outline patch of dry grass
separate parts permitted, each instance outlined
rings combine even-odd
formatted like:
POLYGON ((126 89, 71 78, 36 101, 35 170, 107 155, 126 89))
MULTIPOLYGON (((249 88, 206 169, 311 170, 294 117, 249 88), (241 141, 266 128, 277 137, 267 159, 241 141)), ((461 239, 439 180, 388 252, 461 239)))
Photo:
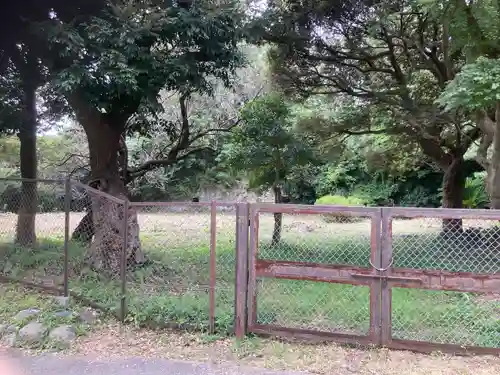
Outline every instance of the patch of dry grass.
MULTIPOLYGON (((148 212, 144 210, 138 213, 138 219, 141 232, 145 234, 165 234, 172 238, 191 238, 195 236, 206 238, 210 227, 210 213, 208 209, 201 212, 180 213, 174 212, 148 212)), ((283 235, 285 240, 289 237, 296 237, 307 233, 320 236, 336 236, 340 234, 344 236, 370 236, 370 222, 368 218, 358 222, 350 223, 328 223, 322 220, 321 215, 283 215, 283 235)), ((441 231, 441 219, 413 219, 411 220, 394 220, 393 227, 393 234, 434 233, 441 231)), ((36 221, 37 235, 44 237, 64 237, 64 213, 56 213, 43 213, 37 214, 36 221)), ((217 212, 217 234, 234 236, 235 224, 235 214, 231 212, 217 212)), ((14 236, 17 220, 17 215, 13 213, 0 213, 0 237, 14 236)), ((262 239, 270 238, 274 222, 273 214, 261 214, 259 222, 262 239)), ((71 212, 70 217, 70 233, 74 230, 85 214, 81 212, 71 212)), ((473 220, 464 220, 464 227, 491 226, 493 222, 473 220)))
POLYGON ((300 343, 293 343, 267 339, 252 338, 239 342, 229 338, 216 340, 209 337, 186 333, 182 334, 166 331, 156 331, 136 330, 129 327, 115 325, 80 339, 77 345, 61 355, 84 356, 88 358, 102 359, 136 357, 149 358, 162 358, 223 363, 234 362, 244 365, 283 370, 308 371, 315 374, 342 375, 346 374, 363 375, 492 375, 500 374, 500 358, 491 356, 475 357, 459 357, 440 354, 426 355, 403 351, 391 351, 383 349, 366 349, 342 347, 335 344, 311 345, 300 343))

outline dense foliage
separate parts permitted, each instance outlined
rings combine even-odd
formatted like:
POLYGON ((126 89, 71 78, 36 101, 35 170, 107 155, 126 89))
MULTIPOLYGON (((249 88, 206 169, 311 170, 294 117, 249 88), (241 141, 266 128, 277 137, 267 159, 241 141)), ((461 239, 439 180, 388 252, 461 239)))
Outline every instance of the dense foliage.
MULTIPOLYGON (((476 164, 472 158, 492 144, 475 146, 485 133, 476 114, 494 111, 498 99, 496 41, 497 27, 486 27, 495 10, 485 3, 449 2, 445 7, 433 2, 376 3, 360 1, 341 3, 311 2, 298 9, 288 2, 272 3, 243 28, 247 16, 235 2, 221 2, 217 10, 208 2, 173 4, 150 1, 131 4, 95 1, 80 9, 79 18, 60 1, 41 3, 23 16, 22 23, 8 26, 16 32, 2 40, 3 57, 2 66, 0 122, 5 133, 18 133, 24 120, 26 86, 21 73, 32 55, 36 57, 37 126, 53 129, 57 120, 66 124, 53 135, 38 135, 38 177, 110 177, 92 166, 92 153, 102 149, 97 145, 88 150, 89 134, 97 134, 92 139, 114 136, 84 121, 86 112, 126 137, 126 161, 118 168, 133 200, 190 199, 206 189, 225 191, 244 186, 259 193, 278 187, 288 202, 313 203, 322 196, 344 196, 368 205, 445 206, 488 207, 490 193, 484 183, 493 175, 487 163, 476 164), (477 36, 463 18, 470 7, 483 35, 477 36), (450 45, 439 42, 448 35, 454 36, 450 45), (245 35, 259 47, 241 43, 245 35), (35 24, 39 34, 30 33, 35 24)), ((2 139, 2 176, 19 176, 19 140, 9 137, 2 139)))

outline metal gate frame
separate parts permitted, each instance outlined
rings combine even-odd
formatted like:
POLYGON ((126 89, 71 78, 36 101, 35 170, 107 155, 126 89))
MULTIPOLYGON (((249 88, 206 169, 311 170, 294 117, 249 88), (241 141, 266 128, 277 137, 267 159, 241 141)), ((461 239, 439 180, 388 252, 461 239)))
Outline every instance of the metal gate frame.
POLYGON ((500 355, 500 348, 469 346, 392 338, 392 288, 410 288, 427 290, 484 293, 500 293, 500 273, 489 274, 468 272, 453 272, 442 270, 437 270, 402 268, 393 267, 392 230, 392 220, 399 217, 410 218, 465 219, 496 220, 500 221, 500 210, 470 209, 422 208, 388 207, 382 209, 382 251, 383 264, 390 264, 383 274, 382 305, 383 317, 382 315, 383 333, 381 339, 381 344, 386 347, 394 349, 400 349, 428 353, 439 351, 456 354, 479 354, 500 355))
POLYGON ((258 259, 259 217, 260 213, 307 214, 325 214, 338 212, 347 213, 353 216, 370 217, 371 222, 370 253, 370 263, 380 269, 381 261, 380 233, 381 225, 381 212, 380 208, 356 207, 287 205, 264 204, 251 204, 249 212, 250 220, 250 232, 248 268, 249 270, 247 302, 248 315, 247 328, 248 332, 264 335, 272 335, 319 341, 330 340, 346 344, 378 345, 381 335, 382 281, 378 272, 375 268, 302 262, 280 261, 258 259), (259 277, 347 284, 359 286, 368 286, 370 290, 370 328, 367 335, 356 335, 286 327, 269 324, 258 324, 257 319, 257 281, 259 277))
MULTIPOLYGON (((249 225, 249 236, 241 241, 249 240, 248 255, 248 282, 246 286, 246 332, 314 341, 334 341, 338 343, 371 346, 378 346, 429 353, 437 351, 459 354, 500 354, 500 348, 475 347, 400 339, 392 338, 392 287, 464 292, 495 293, 500 292, 500 274, 479 274, 473 273, 401 268, 393 268, 392 235, 392 219, 398 217, 415 218, 480 219, 500 220, 500 211, 491 210, 407 208, 396 207, 384 208, 330 206, 281 205, 269 204, 250 204, 247 208, 248 221, 239 225, 249 225), (370 267, 365 267, 258 259, 259 225, 259 213, 307 214, 327 214, 336 212, 347 213, 354 216, 371 217, 370 254, 370 267), (370 326, 368 335, 356 335, 286 327, 270 324, 258 324, 257 319, 257 281, 258 277, 267 278, 302 280, 365 286, 370 287, 370 326)), ((240 333, 244 330, 244 322, 240 322, 240 333)), ((239 299, 243 297, 240 283, 240 294, 239 299)))

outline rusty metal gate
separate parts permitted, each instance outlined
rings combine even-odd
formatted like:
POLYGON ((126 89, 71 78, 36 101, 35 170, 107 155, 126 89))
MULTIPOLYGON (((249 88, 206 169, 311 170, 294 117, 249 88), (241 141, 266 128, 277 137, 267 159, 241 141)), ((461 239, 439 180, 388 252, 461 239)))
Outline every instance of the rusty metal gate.
MULTIPOLYGON (((382 346, 391 348, 430 352, 438 350, 456 353, 500 354, 500 320, 488 335, 488 339, 472 338, 463 334, 454 343, 445 333, 428 334, 413 321, 425 318, 416 316, 419 308, 432 309, 440 298, 451 306, 449 310, 459 315, 462 308, 447 301, 459 297, 454 294, 433 295, 431 300, 425 293, 435 291, 481 293, 491 297, 500 294, 500 260, 488 269, 473 269, 473 273, 460 270, 460 263, 467 263, 469 258, 464 255, 454 262, 458 264, 454 269, 451 261, 433 264, 440 257, 436 251, 447 246, 437 225, 441 226, 444 218, 452 224, 457 221, 466 228, 467 220, 500 220, 500 212, 488 210, 467 210, 353 207, 251 204, 249 210, 248 282, 244 291, 242 271, 245 267, 242 253, 237 263, 241 267, 237 284, 236 333, 243 332, 244 323, 238 313, 238 300, 246 296, 246 332, 317 341, 332 340, 339 343, 382 346), (272 254, 261 251, 264 242, 260 240, 262 215, 278 215, 334 215, 349 218, 349 222, 357 223, 358 218, 363 224, 351 224, 352 229, 367 228, 369 235, 357 261, 328 259, 308 261, 304 256, 297 256, 293 260, 283 249, 281 254, 272 254), (286 287, 271 286, 272 294, 261 287, 270 280, 274 282, 303 283, 322 283, 318 291, 327 295, 310 301, 308 312, 302 300, 310 298, 313 288, 310 284, 297 293, 286 287), (265 312, 266 306, 259 305, 259 299, 264 293, 268 293, 267 305, 272 304, 275 310, 281 306, 285 312, 288 300, 296 299, 289 309, 301 310, 300 325, 286 320, 292 313, 282 313, 281 318, 265 312), (397 218, 397 229, 410 227, 410 223, 434 220, 422 234, 396 234, 396 244, 393 244, 393 222, 397 218), (332 297, 340 299, 335 309, 317 314, 317 305, 326 306, 332 297), (419 294, 403 298, 409 291, 423 291, 419 294), (393 313, 399 325, 394 331, 393 313), (427 248, 432 245, 433 252, 426 255, 427 248), (393 299, 393 289, 397 291, 398 299, 393 299), (341 313, 356 318, 343 319, 341 313), (394 312, 394 302, 399 310, 394 312), (331 292, 330 287, 338 292, 331 292)), ((428 326, 437 327, 447 313, 437 311, 428 326)), ((246 216, 240 213, 240 227, 245 227, 246 216)), ((242 243, 247 240, 241 234, 239 239, 242 243)), ((454 242, 465 242, 462 237, 454 242)), ((455 326, 460 327, 460 322, 454 321, 455 326)), ((460 233, 465 233, 469 229, 461 229, 460 233)))

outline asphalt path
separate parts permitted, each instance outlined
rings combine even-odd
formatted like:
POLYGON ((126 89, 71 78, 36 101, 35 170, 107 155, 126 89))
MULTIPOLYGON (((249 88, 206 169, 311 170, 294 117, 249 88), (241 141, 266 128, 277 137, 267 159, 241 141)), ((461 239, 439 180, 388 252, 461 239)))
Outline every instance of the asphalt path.
MULTIPOLYGON (((145 375, 305 375, 305 373, 295 372, 284 372, 239 366, 235 364, 222 364, 200 363, 162 359, 149 359, 133 358, 107 361, 82 358, 59 357, 51 354, 36 356, 26 356, 16 355, 9 361, 18 369, 22 369, 22 375, 145 375)), ((10 374, 0 374, 1 375, 12 375, 10 374)))

